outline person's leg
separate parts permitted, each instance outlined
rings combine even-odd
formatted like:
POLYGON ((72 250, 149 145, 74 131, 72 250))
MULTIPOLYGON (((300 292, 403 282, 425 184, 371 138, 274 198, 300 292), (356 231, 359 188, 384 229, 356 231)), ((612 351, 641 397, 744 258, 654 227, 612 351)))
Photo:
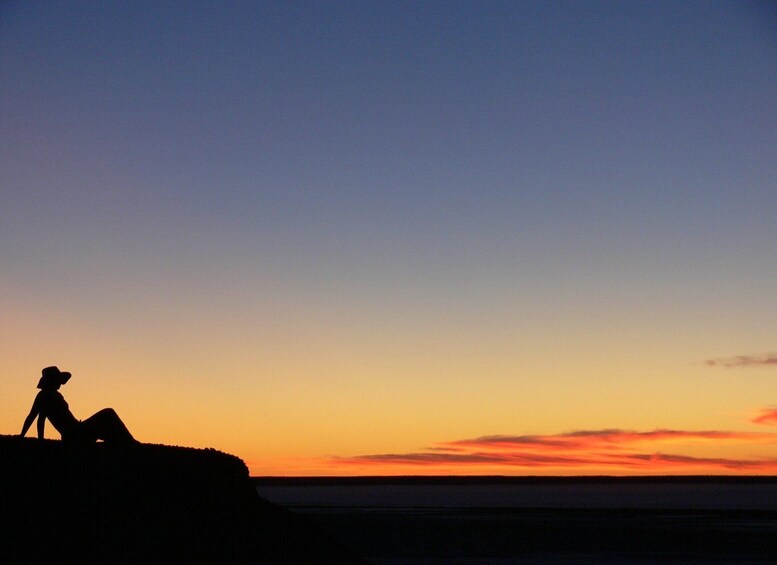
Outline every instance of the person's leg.
POLYGON ((81 427, 84 435, 109 442, 122 443, 130 443, 136 441, 127 428, 113 409, 109 408, 100 411, 82 422, 81 427))

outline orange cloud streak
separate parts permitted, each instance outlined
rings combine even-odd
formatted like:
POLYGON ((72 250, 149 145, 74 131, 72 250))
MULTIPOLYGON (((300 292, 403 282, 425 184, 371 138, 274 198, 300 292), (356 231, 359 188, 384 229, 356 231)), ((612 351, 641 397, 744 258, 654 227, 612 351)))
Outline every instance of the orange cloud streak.
MULTIPOLYGON (((723 431, 689 431, 661 429, 643 432, 617 429, 578 431, 556 435, 490 436, 446 442, 416 453, 378 454, 329 459, 331 466, 359 467, 380 472, 398 467, 420 469, 426 472, 437 468, 454 469, 467 473, 476 473, 480 470, 496 468, 531 471, 538 469, 585 473, 591 472, 604 473, 764 473, 777 472, 777 459, 742 459, 719 457, 698 457, 677 453, 667 453, 665 449, 694 444, 730 446, 734 444, 777 445, 777 434, 723 431)), ((777 408, 771 416, 777 424, 777 408)))
POLYGON ((762 409, 760 413, 754 418, 752 420, 753 423, 765 425, 777 425, 777 407, 768 407, 762 409))
POLYGON ((571 450, 575 449, 588 451, 605 449, 620 450, 625 446, 638 444, 709 443, 724 441, 728 444, 735 443, 773 443, 777 441, 777 436, 769 433, 757 433, 718 431, 688 431, 661 429, 644 432, 616 429, 607 429, 603 430, 582 431, 546 436, 485 436, 473 439, 450 442, 442 445, 454 448, 460 447, 501 450, 507 447, 530 447, 534 450, 571 450))

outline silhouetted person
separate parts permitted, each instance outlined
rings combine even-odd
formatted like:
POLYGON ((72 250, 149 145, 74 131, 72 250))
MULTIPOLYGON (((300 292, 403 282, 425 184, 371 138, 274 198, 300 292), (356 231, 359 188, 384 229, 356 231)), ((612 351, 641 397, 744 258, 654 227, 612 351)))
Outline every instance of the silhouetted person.
POLYGON ((43 439, 46 419, 50 420, 55 429, 60 433, 63 441, 89 443, 101 440, 106 442, 127 444, 136 443, 136 441, 114 410, 109 408, 100 411, 83 421, 77 420, 70 410, 66 401, 58 389, 70 379, 72 373, 60 371, 56 366, 43 368, 41 378, 37 386, 40 390, 35 399, 30 412, 24 422, 20 436, 25 436, 33 421, 38 417, 37 430, 39 439, 43 439))

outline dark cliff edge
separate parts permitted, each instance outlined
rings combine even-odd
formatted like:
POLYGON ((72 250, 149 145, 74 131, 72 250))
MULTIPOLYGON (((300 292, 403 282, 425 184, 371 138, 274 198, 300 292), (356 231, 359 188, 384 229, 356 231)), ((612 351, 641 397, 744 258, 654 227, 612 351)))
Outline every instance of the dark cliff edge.
POLYGON ((0 559, 7 563, 154 563, 317 563, 355 564, 366 562, 337 544, 305 519, 268 502, 257 495, 242 459, 216 451, 145 444, 129 447, 118 447, 102 444, 75 447, 53 440, 0 436, 0 559))

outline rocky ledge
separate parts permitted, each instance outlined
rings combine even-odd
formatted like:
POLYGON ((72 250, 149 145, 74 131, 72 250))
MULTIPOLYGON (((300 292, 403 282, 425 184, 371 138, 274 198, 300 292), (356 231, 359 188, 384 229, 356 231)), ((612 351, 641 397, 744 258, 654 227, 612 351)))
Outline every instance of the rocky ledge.
POLYGON ((216 451, 143 444, 127 448, 100 444, 76 447, 53 440, 0 436, 0 553, 5 563, 194 563, 279 564, 283 563, 348 564, 365 563, 304 519, 262 499, 256 493, 242 459, 216 451))

